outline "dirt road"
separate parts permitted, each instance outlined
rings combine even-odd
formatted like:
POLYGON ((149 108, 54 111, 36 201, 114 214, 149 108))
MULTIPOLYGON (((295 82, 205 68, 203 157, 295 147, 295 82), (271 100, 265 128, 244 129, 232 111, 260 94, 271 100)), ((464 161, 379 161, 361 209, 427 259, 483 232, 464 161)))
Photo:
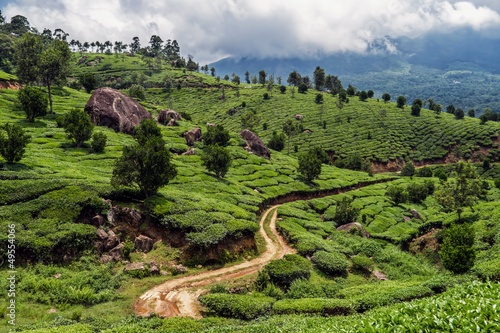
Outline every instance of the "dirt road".
POLYGON ((236 265, 202 273, 195 275, 182 276, 173 280, 169 280, 149 290, 138 298, 134 305, 134 310, 137 315, 146 316, 155 313, 165 317, 186 316, 197 318, 201 317, 197 307, 197 300, 203 290, 199 288, 210 284, 241 277, 255 273, 272 260, 280 258, 284 255, 290 253, 296 253, 295 249, 289 247, 276 230, 277 208, 281 205, 275 205, 264 212, 260 221, 260 232, 266 243, 266 249, 258 258, 236 265), (265 232, 264 223, 267 217, 272 211, 273 213, 270 223, 270 228, 278 242, 273 241, 269 235, 265 232))

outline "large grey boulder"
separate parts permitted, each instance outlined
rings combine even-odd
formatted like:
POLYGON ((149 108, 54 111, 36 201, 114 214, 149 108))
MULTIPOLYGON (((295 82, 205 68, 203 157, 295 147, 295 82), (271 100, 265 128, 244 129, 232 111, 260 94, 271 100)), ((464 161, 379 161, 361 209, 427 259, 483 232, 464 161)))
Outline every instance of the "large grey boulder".
POLYGON ((151 114, 135 100, 117 90, 107 87, 103 87, 94 91, 86 105, 85 110, 89 115, 93 124, 99 126, 106 126, 112 128, 117 132, 121 132, 129 134, 133 134, 133 127, 138 126, 143 119, 152 119, 151 114))
POLYGON ((247 145, 246 149, 250 150, 250 151, 259 156, 268 159, 270 159, 270 155, 271 155, 269 150, 258 136, 252 132, 246 129, 239 134, 246 141, 247 145))

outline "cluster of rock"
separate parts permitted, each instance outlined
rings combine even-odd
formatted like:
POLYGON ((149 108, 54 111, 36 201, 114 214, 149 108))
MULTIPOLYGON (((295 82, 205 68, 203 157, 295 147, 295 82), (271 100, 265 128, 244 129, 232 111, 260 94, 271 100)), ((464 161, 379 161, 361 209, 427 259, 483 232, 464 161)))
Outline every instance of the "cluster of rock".
POLYGON ((192 146, 194 145, 194 142, 198 142, 202 141, 202 133, 201 128, 194 128, 184 133, 183 136, 185 139, 186 140, 186 144, 191 147, 192 146))
POLYGON ((128 272, 141 271, 149 273, 149 275, 160 275, 160 270, 158 266, 155 261, 147 261, 145 262, 137 262, 128 264, 123 268, 123 272, 128 272))
POLYGON ((352 228, 356 228, 357 229, 362 233, 364 237, 369 238, 371 237, 370 233, 359 223, 358 222, 355 222, 346 224, 343 225, 338 227, 337 230, 341 230, 345 231, 350 232, 352 228))
POLYGON ((182 116, 177 112, 172 110, 166 110, 162 109, 159 114, 158 118, 158 122, 167 126, 177 126, 176 121, 182 120, 182 116))

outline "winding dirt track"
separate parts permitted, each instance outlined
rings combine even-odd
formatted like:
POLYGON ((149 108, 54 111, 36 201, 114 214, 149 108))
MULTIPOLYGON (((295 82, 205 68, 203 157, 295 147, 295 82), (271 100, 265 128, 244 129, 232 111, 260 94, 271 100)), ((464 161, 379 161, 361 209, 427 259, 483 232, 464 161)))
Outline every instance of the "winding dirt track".
POLYGON ((255 273, 272 260, 283 257, 283 255, 297 252, 289 246, 288 246, 276 229, 277 208, 281 205, 275 205, 264 212, 260 221, 260 232, 266 243, 266 250, 257 258, 234 266, 222 268, 217 270, 201 273, 197 275, 184 276, 171 280, 165 282, 149 290, 138 298, 134 305, 134 312, 140 316, 148 316, 153 313, 166 317, 182 316, 200 318, 201 316, 198 310, 197 300, 203 291, 200 287, 221 281, 233 279, 249 275, 255 273), (264 222, 269 214, 274 210, 270 223, 270 228, 278 241, 273 241, 265 231, 264 226, 264 222))

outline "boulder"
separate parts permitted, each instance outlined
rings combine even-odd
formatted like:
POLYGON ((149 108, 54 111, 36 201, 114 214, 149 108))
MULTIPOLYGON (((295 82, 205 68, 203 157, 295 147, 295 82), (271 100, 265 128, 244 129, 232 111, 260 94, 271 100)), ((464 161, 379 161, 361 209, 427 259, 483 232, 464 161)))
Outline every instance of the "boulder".
POLYGON ((140 270, 143 271, 145 270, 144 263, 145 262, 135 262, 137 263, 132 263, 128 264, 123 268, 123 272, 134 271, 140 270))
POLYGON ((108 210, 108 214, 107 216, 109 221, 111 225, 115 226, 120 222, 135 227, 140 227, 143 217, 142 213, 134 208, 115 206, 108 210))
POLYGON ((311 134, 311 131, 309 130, 304 130, 303 133, 310 134, 311 134))
POLYGON ((96 232, 98 240, 103 241, 107 240, 107 239, 109 236, 107 232, 102 229, 96 229, 96 232))
POLYGON ((189 150, 181 154, 182 155, 195 155, 195 151, 194 148, 190 148, 189 150))
POLYGON ((124 243, 120 243, 108 253, 112 258, 112 259, 116 261, 120 261, 122 259, 124 243))
POLYGON ((92 225, 98 228, 106 223, 106 217, 102 215, 95 215, 91 220, 92 225))
POLYGON ((77 64, 78 66, 86 62, 87 58, 88 58, 87 55, 83 55, 82 58, 81 57, 77 64))
POLYGON ((421 220, 423 223, 423 220, 421 216, 420 215, 417 210, 413 209, 411 209, 410 212, 411 213, 413 218, 421 220))
POLYGON ((93 124, 99 126, 106 126, 112 128, 117 132, 121 132, 129 134, 133 134, 133 128, 139 125, 142 119, 152 119, 151 114, 135 100, 117 90, 107 87, 103 87, 94 91, 86 105, 85 110, 89 115, 93 124))
POLYGON ((299 114, 297 114, 296 116, 295 114, 295 119, 299 120, 299 121, 303 119, 303 115, 299 114))
POLYGON ((168 119, 172 120, 181 120, 182 118, 182 116, 178 113, 172 110, 164 110, 164 109, 160 111, 158 118, 158 122, 164 124, 168 119))
POLYGON ((143 235, 139 235, 135 240, 134 244, 136 249, 136 250, 140 250, 140 251, 145 253, 150 252, 153 248, 154 243, 153 239, 143 235))
POLYGON ((216 125, 212 123, 207 123, 206 126, 209 127, 210 126, 215 127, 216 125))
POLYGON ((170 119, 170 121, 165 125, 169 127, 177 126, 176 120, 174 119, 170 119))
POLYGON ((381 280, 387 280, 387 278, 384 273, 383 273, 379 271, 373 271, 372 273, 376 279, 381 280))
POLYGON ((113 259, 113 257, 109 255, 102 255, 100 259, 101 261, 101 263, 105 264, 112 261, 113 259))
POLYGON ((188 131, 183 134, 183 136, 185 139, 188 146, 192 146, 195 144, 193 143, 198 141, 198 142, 202 140, 202 133, 201 128, 195 128, 193 129, 188 131))
POLYGON ((339 230, 343 230, 349 232, 350 232, 351 228, 356 228, 359 230, 361 230, 365 238, 370 238, 371 236, 361 224, 357 222, 352 222, 354 223, 349 223, 341 226, 336 229, 339 230))
POLYGON ((157 262, 151 261, 150 264, 150 274, 153 275, 160 275, 160 270, 156 263, 157 262))
POLYGON ((185 273, 187 272, 187 268, 182 265, 183 264, 177 264, 179 265, 174 265, 171 267, 171 271, 173 275, 175 275, 185 273))
POLYGON ((104 242, 104 251, 108 251, 114 248, 120 244, 120 238, 115 235, 113 236, 108 236, 108 237, 104 242))
POLYGON ((263 157, 267 159, 270 159, 270 152, 269 150, 258 136, 252 132, 246 129, 239 134, 246 141, 247 145, 247 146, 252 152, 261 157, 263 157))

